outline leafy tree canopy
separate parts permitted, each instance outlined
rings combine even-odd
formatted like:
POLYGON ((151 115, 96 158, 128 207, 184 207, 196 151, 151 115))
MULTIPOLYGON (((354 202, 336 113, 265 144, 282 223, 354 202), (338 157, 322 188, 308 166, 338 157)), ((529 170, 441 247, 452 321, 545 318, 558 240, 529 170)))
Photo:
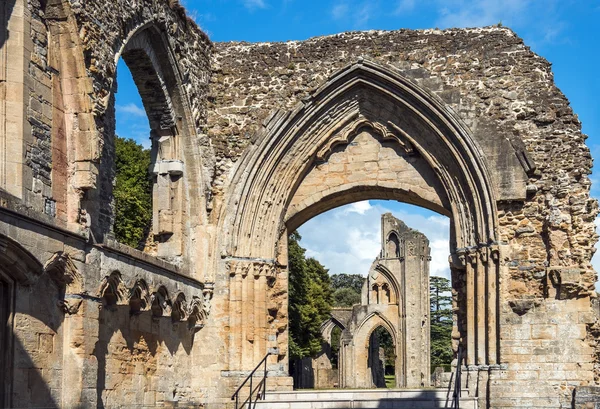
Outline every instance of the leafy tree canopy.
POLYGON ((354 290, 357 294, 361 294, 363 284, 365 279, 366 278, 359 274, 348 274, 343 273, 339 274, 335 274, 331 276, 331 281, 333 289, 336 290, 342 288, 350 288, 354 290))
POLYGON ((152 217, 152 183, 148 176, 148 171, 150 164, 150 151, 144 148, 133 140, 115 136, 116 171, 115 184, 113 192, 115 203, 115 214, 114 233, 117 241, 135 248, 142 248, 150 226, 152 217))
POLYGON ((335 307, 350 307, 361 302, 361 295, 352 288, 348 287, 337 288, 333 294, 333 303, 335 307))
POLYGON ((452 319, 452 302, 450 281, 444 277, 430 276, 430 298, 431 322, 430 327, 431 363, 432 367, 445 365, 449 365, 453 359, 452 342, 451 338, 453 322, 452 319))
POLYGON ((320 329, 321 324, 330 317, 330 312, 333 300, 333 293, 331 287, 331 281, 327 270, 315 258, 306 258, 305 254, 306 250, 300 246, 301 235, 295 232, 290 235, 288 251, 289 263, 289 316, 290 338, 289 344, 290 356, 293 360, 310 356, 314 356, 320 352, 322 339, 320 329))

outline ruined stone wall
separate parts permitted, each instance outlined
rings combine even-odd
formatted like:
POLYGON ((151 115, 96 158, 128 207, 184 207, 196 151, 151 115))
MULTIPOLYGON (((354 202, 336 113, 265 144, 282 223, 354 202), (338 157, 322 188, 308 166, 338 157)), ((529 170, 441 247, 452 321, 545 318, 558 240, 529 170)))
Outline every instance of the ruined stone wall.
MULTIPOLYGON (((168 94, 169 99, 160 106, 145 98, 144 103, 150 117, 161 115, 172 118, 170 124, 162 120, 161 127, 178 127, 182 159, 187 164, 185 182, 196 198, 189 201, 190 207, 197 207, 203 217, 206 171, 200 164, 203 160, 210 161, 211 149, 203 132, 206 116, 204 105, 209 82, 209 57, 212 45, 207 36, 190 20, 177 2, 129 1, 112 4, 103 1, 82 3, 65 0, 16 0, 3 4, 1 17, 12 35, 0 37, 1 57, 2 103, 0 107, 0 130, 18 136, 0 150, 0 177, 3 188, 22 201, 24 205, 57 218, 57 222, 68 226, 73 230, 91 228, 97 241, 102 241, 104 234, 111 234, 113 220, 112 189, 114 154, 113 138, 115 129, 113 94, 116 90, 116 64, 127 45, 142 33, 152 31, 152 44, 137 41, 135 45, 151 56, 153 67, 143 67, 133 74, 138 84, 148 84, 158 75, 163 83, 153 83, 154 91, 145 95, 168 94)), ((189 213, 188 207, 179 211, 189 213)))
MULTIPOLYGON (((212 397, 224 395, 218 377, 226 356, 222 342, 214 339, 217 325, 212 319, 213 281, 205 272, 207 240, 203 155, 209 158, 211 150, 202 130, 206 120, 205 103, 209 77, 209 59, 212 43, 175 1, 124 1, 14 0, 0 4, 0 278, 10 289, 11 299, 7 338, 11 343, 1 354, 2 369, 10 381, 7 407, 124 407, 137 404, 158 405, 176 401, 201 408, 212 397), (178 209, 181 224, 177 265, 112 241, 112 188, 114 172, 114 93, 116 89, 116 63, 126 48, 144 51, 158 72, 139 74, 149 66, 131 70, 147 88, 157 84, 155 95, 162 93, 170 98, 171 109, 163 115, 175 119, 167 127, 177 128, 184 174, 179 190, 185 193, 178 209), (150 82, 161 74, 164 83, 150 82), (153 42, 148 41, 148 30, 153 30, 153 42)), ((153 106, 151 101, 143 101, 151 116, 168 104, 153 106)))
MULTIPOLYGON (((596 237, 594 222, 598 204, 589 196, 591 159, 580 124, 564 95, 555 87, 549 62, 534 54, 509 28, 489 28, 481 29, 345 33, 298 42, 276 43, 216 43, 209 100, 208 133, 215 148, 216 164, 212 185, 217 209, 220 197, 232 188, 228 184, 240 157, 254 149, 255 137, 269 121, 283 121, 285 116, 268 117, 274 109, 293 111, 301 101, 318 90, 335 71, 364 57, 389 67, 438 97, 459 116, 481 148, 495 191, 500 255, 499 306, 499 365, 473 367, 471 386, 489 384, 492 407, 570 405, 573 386, 593 383, 591 330, 587 329, 595 320, 590 304, 596 278, 590 262, 596 237)), ((466 297, 463 280, 455 276, 457 297, 466 297)))

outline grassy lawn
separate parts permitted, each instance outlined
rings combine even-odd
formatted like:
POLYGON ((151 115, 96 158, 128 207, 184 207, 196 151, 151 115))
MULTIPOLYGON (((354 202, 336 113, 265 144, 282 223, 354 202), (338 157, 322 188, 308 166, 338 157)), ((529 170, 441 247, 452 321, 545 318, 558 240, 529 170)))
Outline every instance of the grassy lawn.
POLYGON ((385 375, 385 380, 386 388, 394 388, 396 387, 395 380, 395 375, 385 375))

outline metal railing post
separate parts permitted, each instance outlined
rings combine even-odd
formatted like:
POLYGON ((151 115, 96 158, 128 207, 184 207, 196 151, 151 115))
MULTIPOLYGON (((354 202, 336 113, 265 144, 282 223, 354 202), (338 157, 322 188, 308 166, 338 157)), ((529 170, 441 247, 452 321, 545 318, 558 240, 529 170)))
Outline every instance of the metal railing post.
POLYGON ((263 387, 262 400, 264 400, 266 395, 267 385, 267 359, 265 359, 264 366, 264 372, 263 381, 264 379, 263 387))
POLYGON ((240 409, 239 393, 249 380, 249 396, 241 405, 247 409, 252 409, 256 406, 256 402, 260 399, 264 400, 266 395, 266 381, 268 372, 267 371, 267 362, 268 356, 274 352, 268 352, 265 356, 243 381, 232 396, 230 400, 235 400, 235 408, 240 409), (256 398, 253 402, 253 395, 255 391, 253 389, 253 377, 262 364, 264 364, 263 374, 263 378, 256 389, 256 398))

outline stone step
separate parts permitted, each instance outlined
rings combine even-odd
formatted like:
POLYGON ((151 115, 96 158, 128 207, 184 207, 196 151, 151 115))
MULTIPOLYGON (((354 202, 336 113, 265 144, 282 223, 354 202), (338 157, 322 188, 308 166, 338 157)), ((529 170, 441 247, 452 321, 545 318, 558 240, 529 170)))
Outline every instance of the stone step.
MULTIPOLYGON (((409 408, 418 409, 451 408, 452 404, 451 392, 446 389, 410 389, 394 390, 369 389, 365 390, 334 390, 274 392, 267 393, 264 401, 258 401, 256 407, 267 409, 309 409, 316 408, 323 409, 327 408, 344 409, 376 409, 409 408)), ((477 409, 477 402, 475 398, 466 397, 468 392, 464 391, 460 403, 460 407, 466 409, 477 409)))

